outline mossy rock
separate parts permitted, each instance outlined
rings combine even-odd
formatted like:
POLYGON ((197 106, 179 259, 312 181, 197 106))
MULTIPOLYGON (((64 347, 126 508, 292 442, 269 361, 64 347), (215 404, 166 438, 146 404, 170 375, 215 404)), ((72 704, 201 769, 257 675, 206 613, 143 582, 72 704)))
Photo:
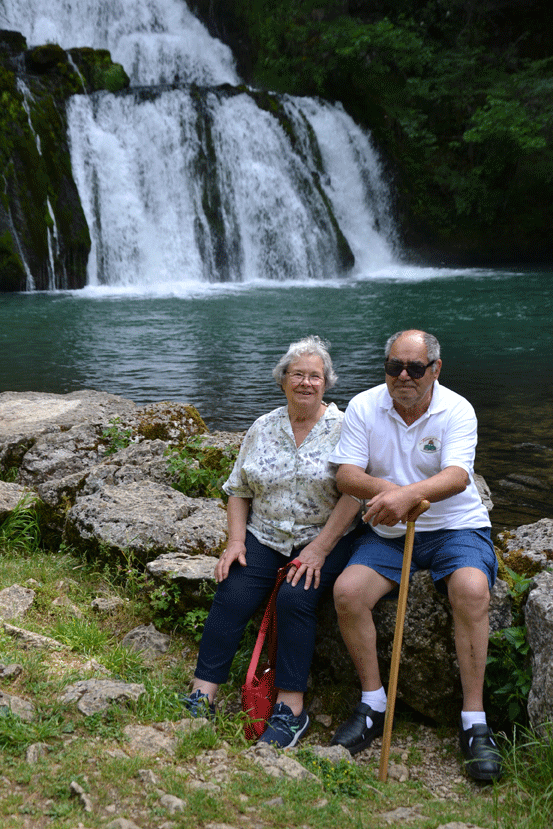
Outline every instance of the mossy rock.
POLYGON ((17 55, 24 51, 27 47, 26 39, 20 32, 8 30, 0 30, 0 51, 4 51, 13 56, 17 55))
POLYGON ((6 232, 0 236, 0 291, 7 292, 15 292, 25 290, 26 284, 26 275, 22 260, 18 253, 14 250, 13 239, 9 232, 6 232))
POLYGON ((44 73, 49 72, 57 66, 68 64, 67 54, 63 48, 56 44, 46 44, 34 48, 26 53, 25 57, 26 65, 29 71, 33 71, 39 73, 44 73))
POLYGON ((96 50, 87 47, 70 49, 69 54, 78 68, 89 91, 106 90, 113 93, 128 88, 130 80, 121 64, 114 63, 108 50, 96 50))

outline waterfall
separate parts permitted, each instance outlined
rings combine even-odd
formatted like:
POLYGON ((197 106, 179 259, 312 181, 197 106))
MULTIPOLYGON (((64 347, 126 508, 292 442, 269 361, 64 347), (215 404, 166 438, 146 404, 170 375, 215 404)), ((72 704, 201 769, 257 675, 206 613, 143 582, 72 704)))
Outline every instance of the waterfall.
POLYGON ((231 52, 225 45, 211 37, 203 25, 192 14, 183 0, 69 0, 2 0, 3 12, 0 17, 1 27, 21 31, 29 45, 56 43, 66 49, 83 46, 109 50, 113 60, 124 65, 133 85, 152 85, 184 81, 201 85, 234 84, 238 81, 231 52))
POLYGON ((229 49, 211 36, 180 0, 72 0, 70 7, 62 0, 3 0, 6 11, 31 43, 55 41, 65 48, 83 45, 109 49, 131 77, 131 88, 124 92, 73 96, 68 105, 69 136, 73 173, 92 238, 87 277, 90 285, 157 287, 195 282, 242 282, 260 279, 283 280, 329 279, 349 273, 366 274, 389 268, 396 262, 394 236, 385 182, 370 137, 339 107, 313 99, 265 93, 240 85, 229 49))

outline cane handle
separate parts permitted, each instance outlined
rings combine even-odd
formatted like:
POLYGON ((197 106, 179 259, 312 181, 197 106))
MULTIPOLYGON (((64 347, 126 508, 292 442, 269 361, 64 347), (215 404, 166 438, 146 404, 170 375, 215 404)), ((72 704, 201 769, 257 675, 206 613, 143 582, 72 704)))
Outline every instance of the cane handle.
POLYGON ((418 517, 423 513, 428 510, 430 506, 430 502, 424 498, 420 503, 409 512, 408 517, 408 522, 415 522, 418 517))

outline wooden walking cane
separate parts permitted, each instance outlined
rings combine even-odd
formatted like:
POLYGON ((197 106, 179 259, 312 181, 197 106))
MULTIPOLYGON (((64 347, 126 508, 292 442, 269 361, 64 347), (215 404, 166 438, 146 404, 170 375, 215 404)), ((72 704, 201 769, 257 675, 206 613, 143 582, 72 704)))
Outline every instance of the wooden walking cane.
POLYGON ((388 764, 395 705, 400 658, 406 609, 416 519, 431 506, 428 500, 422 500, 418 506, 412 509, 408 516, 407 529, 405 539, 402 569, 397 608, 396 622, 388 686, 387 703, 382 741, 379 775, 379 781, 386 782, 388 773, 388 764))

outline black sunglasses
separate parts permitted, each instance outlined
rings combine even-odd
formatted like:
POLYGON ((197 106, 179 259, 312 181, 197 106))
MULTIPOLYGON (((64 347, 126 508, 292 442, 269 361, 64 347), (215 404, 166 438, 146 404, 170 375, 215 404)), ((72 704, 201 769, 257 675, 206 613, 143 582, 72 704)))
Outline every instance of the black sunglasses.
POLYGON ((411 379, 419 379, 423 377, 428 367, 434 364, 436 360, 431 361, 425 365, 416 361, 405 363, 394 359, 385 361, 385 373, 392 377, 398 377, 405 368, 411 379))

